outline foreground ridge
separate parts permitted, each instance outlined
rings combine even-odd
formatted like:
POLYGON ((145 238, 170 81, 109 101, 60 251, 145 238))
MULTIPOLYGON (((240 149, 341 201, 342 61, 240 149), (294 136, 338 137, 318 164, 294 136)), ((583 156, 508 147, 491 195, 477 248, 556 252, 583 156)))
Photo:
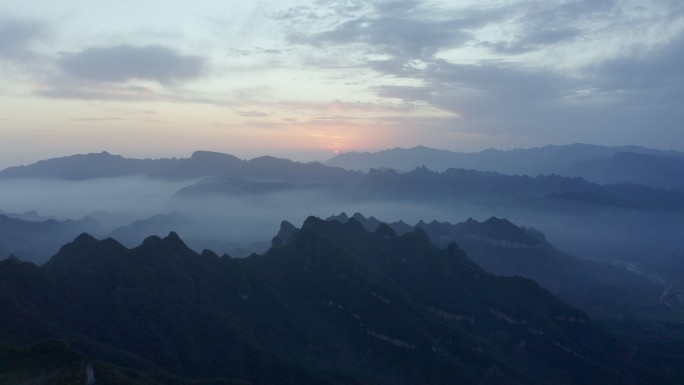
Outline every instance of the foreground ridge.
POLYGON ((559 300, 531 280, 515 277, 495 277, 479 267, 454 243, 442 250, 431 243, 425 231, 418 229, 399 235, 384 225, 369 233, 355 218, 343 223, 309 217, 299 230, 283 224, 287 236, 266 253, 239 260, 206 252, 199 254, 188 248, 174 232, 165 238, 151 237, 131 250, 109 240, 97 241, 83 234, 42 267, 12 259, 0 262, 0 305, 3 315, 0 331, 11 343, 26 343, 54 337, 69 338, 79 348, 100 360, 198 379, 213 377, 238 379, 253 383, 377 383, 381 384, 452 383, 582 384, 587 383, 669 383, 656 364, 625 348, 595 325, 585 313, 559 300))

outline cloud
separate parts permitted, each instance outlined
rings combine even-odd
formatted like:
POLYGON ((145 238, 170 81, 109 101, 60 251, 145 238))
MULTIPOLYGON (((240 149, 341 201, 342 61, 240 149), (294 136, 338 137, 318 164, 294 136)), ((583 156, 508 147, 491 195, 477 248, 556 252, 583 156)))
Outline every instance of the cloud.
POLYGON ((131 101, 154 100, 163 100, 165 97, 159 93, 159 90, 145 86, 102 83, 85 81, 68 77, 58 76, 49 79, 37 89, 34 92, 38 95, 55 99, 103 100, 120 100, 131 101))
POLYGON ((287 102, 282 104, 286 107, 294 109, 315 111, 322 112, 349 112, 353 111, 366 112, 406 112, 415 108, 415 106, 408 104, 399 104, 360 102, 346 102, 336 99, 331 101, 322 103, 287 102))
POLYGON ((240 116, 247 117, 267 117, 271 115, 267 113, 260 111, 236 111, 240 116))
POLYGON ((510 27, 512 33, 504 35, 493 41, 486 40, 482 43, 500 53, 517 54, 544 49, 548 46, 569 43, 587 33, 591 33, 594 26, 604 23, 606 18, 615 18, 614 12, 618 6, 614 0, 572 0, 561 2, 523 2, 510 9, 511 13, 510 17, 515 20, 510 27))
POLYGON ((519 54, 538 50, 546 46, 557 44, 563 42, 568 42, 573 40, 581 35, 581 31, 577 28, 569 27, 568 28, 534 29, 528 30, 513 40, 507 42, 501 41, 493 43, 489 42, 483 42, 482 45, 490 48, 499 53, 510 54, 519 54))
POLYGON ((15 61, 26 61, 34 58, 34 53, 28 48, 32 43, 43 38, 46 34, 45 28, 36 22, 5 18, 0 18, 0 60, 15 61))
POLYGON ((287 51, 283 49, 269 48, 258 47, 254 47, 250 49, 243 49, 231 48, 226 50, 226 56, 236 58, 241 57, 245 57, 255 55, 280 55, 287 51))
POLYGON ((596 74, 597 84, 601 89, 609 91, 622 91, 651 90, 658 88, 677 89, 681 90, 684 85, 684 30, 671 43, 652 51, 646 51, 635 57, 620 57, 605 61, 599 65, 596 74))
POLYGON ((500 10, 468 10, 457 12, 450 10, 436 9, 424 2, 411 0, 400 1, 381 1, 369 2, 366 7, 359 5, 350 5, 343 7, 330 5, 326 13, 324 6, 315 11, 305 7, 294 9, 281 18, 287 19, 294 28, 288 38, 291 43, 311 45, 315 47, 332 47, 342 45, 353 45, 366 48, 364 54, 389 56, 406 61, 430 58, 440 50, 460 47, 474 38, 470 31, 500 16, 500 10), (328 17, 333 27, 325 26, 322 31, 314 32, 308 30, 298 31, 297 26, 309 24, 314 15, 320 16, 332 13, 328 17))
POLYGON ((307 8, 287 14, 301 26, 290 35, 290 42, 336 52, 344 48, 347 57, 358 57, 358 67, 374 71, 380 80, 368 87, 379 97, 397 99, 406 103, 426 104, 450 113, 435 118, 428 131, 419 122, 403 119, 407 128, 439 134, 448 130, 526 138, 539 144, 583 141, 615 144, 616 138, 643 144, 646 137, 676 138, 676 122, 682 121, 684 90, 684 3, 667 0, 649 0, 645 4, 611 0, 567 0, 556 2, 516 0, 496 3, 483 2, 459 8, 438 8, 433 2, 405 1, 376 1, 359 12, 339 12, 337 21, 321 28, 314 20, 307 25, 307 8))
POLYGON ((164 84, 190 80, 202 76, 206 70, 205 60, 198 56, 184 55, 172 49, 157 45, 152 45, 139 47, 128 45, 120 45, 109 47, 94 47, 75 53, 66 53, 57 61, 57 65, 63 72, 76 78, 97 82, 124 82, 130 80, 150 80, 164 84))
POLYGON ((129 45, 120 45, 109 47, 92 47, 76 53, 62 53, 55 63, 58 72, 53 73, 40 83, 35 93, 45 97, 61 99, 142 101, 143 100, 172 101, 199 103, 204 101, 179 96, 172 86, 201 77, 207 73, 208 69, 204 59, 198 56, 182 54, 170 48, 154 45, 138 47, 129 45))
POLYGON ((441 48, 459 46, 470 39, 471 35, 463 30, 464 24, 462 20, 432 21, 391 17, 378 17, 370 18, 363 17, 345 22, 332 30, 305 37, 292 36, 294 41, 307 42, 314 45, 362 43, 370 46, 374 52, 405 58, 423 58, 432 56, 441 48))
POLYGON ((93 122, 104 121, 118 121, 125 120, 124 118, 114 117, 106 117, 104 118, 73 118, 69 120, 72 121, 93 122))

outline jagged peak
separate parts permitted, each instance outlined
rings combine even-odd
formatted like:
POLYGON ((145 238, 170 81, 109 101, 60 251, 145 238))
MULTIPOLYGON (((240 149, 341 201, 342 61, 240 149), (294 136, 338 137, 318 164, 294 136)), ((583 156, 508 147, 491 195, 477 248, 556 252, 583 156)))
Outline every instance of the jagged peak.
POLYGON ((142 246, 153 246, 158 245, 162 242, 162 238, 156 235, 152 235, 145 238, 142 243, 142 246))
MULTIPOLYGON (((201 257, 203 258, 220 259, 221 257, 217 254, 211 250, 207 249, 204 249, 200 254, 201 257)), ((224 254, 224 256, 226 255, 228 254, 224 254)))
POLYGON ((280 224, 280 229, 281 231, 286 230, 295 230, 297 229, 295 225, 286 220, 282 220, 280 224))
POLYGON ((321 219, 315 216, 308 216, 305 220, 302 225, 302 229, 311 227, 312 226, 316 226, 320 224, 320 222, 324 222, 321 219))
POLYGON ((342 224, 345 225, 345 226, 366 231, 366 230, 363 225, 357 218, 353 217, 352 217, 346 223, 342 224))
POLYGON ((391 175, 396 176, 400 175, 400 173, 394 169, 388 168, 372 168, 374 167, 370 168, 367 175, 369 176, 386 175, 391 175))
POLYGON ((379 235, 385 238, 392 238, 397 236, 397 234, 395 230, 391 228, 388 224, 387 224, 383 222, 382 221, 375 231, 375 234, 379 235))
POLYGON ((72 243, 75 244, 83 244, 87 243, 88 244, 92 244, 98 241, 96 238, 89 234, 84 232, 77 236, 72 243))
POLYGON ((142 241, 141 247, 162 247, 166 249, 179 250, 189 249, 188 247, 178 234, 174 231, 171 231, 167 236, 163 238, 157 235, 153 235, 149 236, 142 241))
POLYGON ((421 228, 416 226, 411 233, 423 238, 427 241, 429 242, 429 238, 428 234, 425 230, 421 228))
POLYGON ((429 169, 424 165, 420 165, 422 166, 417 167, 413 170, 409 172, 409 174, 416 175, 430 175, 439 174, 429 169))
POLYGON ((484 222, 482 223, 489 224, 500 224, 511 225, 516 226, 509 221, 505 218, 499 218, 495 216, 492 216, 489 218, 484 222))
POLYGON ((339 224, 344 228, 348 228, 359 229, 365 231, 363 225, 356 219, 352 217, 348 221, 344 222, 332 221, 326 221, 319 218, 315 216, 309 216, 302 225, 302 229, 312 229, 329 228, 333 224, 339 224), (325 227, 327 223, 329 227, 325 227))
POLYGON ((293 224, 283 219, 280 224, 280 229, 276 236, 272 237, 271 245, 274 247, 281 247, 289 243, 289 242, 298 230, 293 224))
POLYGON ((187 246, 183 240, 181 238, 175 231, 171 231, 166 237, 162 239, 162 244, 169 246, 173 248, 183 248, 183 249, 187 248, 187 246))
POLYGON ((86 233, 82 233, 71 242, 61 247, 59 251, 47 262, 43 266, 52 271, 60 274, 73 269, 77 269, 97 260, 114 255, 125 253, 128 249, 112 238, 107 238, 103 240, 99 240, 86 233))
POLYGON ((349 218, 349 216, 345 213, 347 212, 342 212, 338 215, 333 215, 327 218, 326 220, 331 221, 346 222, 349 218))

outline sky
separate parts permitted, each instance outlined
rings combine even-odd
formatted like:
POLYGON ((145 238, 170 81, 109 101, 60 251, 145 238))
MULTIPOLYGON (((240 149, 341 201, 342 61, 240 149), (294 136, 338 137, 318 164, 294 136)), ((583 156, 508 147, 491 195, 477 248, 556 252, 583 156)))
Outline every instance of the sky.
POLYGON ((213 1, 174 2, 155 0, 64 0, 60 1, 4 0, 0 3, 0 168, 57 156, 106 151, 132 157, 185 157, 199 149, 231 153, 244 158, 268 154, 300 160, 325 160, 342 151, 367 151, 419 145, 466 152, 494 148, 508 149, 580 142, 607 145, 635 144, 654 148, 684 150, 684 0, 487 0, 413 1, 409 0, 213 1))

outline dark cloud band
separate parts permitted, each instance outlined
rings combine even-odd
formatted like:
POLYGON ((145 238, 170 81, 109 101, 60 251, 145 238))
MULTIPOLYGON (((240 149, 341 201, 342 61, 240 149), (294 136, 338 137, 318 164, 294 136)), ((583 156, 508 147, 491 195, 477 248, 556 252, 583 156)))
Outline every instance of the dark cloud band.
POLYGON ((58 62, 59 69, 72 76, 92 81, 113 82, 121 82, 133 79, 151 80, 166 83, 193 79, 202 75, 206 68, 205 62, 201 57, 181 54, 172 49, 157 45, 138 47, 127 45, 117 45, 119 46, 89 48, 80 52, 65 54, 58 62))
POLYGON ((44 27, 34 22, 29 21, 4 18, 0 18, 0 59, 12 61, 20 61, 30 59, 34 54, 27 48, 31 43, 45 35, 44 27))

